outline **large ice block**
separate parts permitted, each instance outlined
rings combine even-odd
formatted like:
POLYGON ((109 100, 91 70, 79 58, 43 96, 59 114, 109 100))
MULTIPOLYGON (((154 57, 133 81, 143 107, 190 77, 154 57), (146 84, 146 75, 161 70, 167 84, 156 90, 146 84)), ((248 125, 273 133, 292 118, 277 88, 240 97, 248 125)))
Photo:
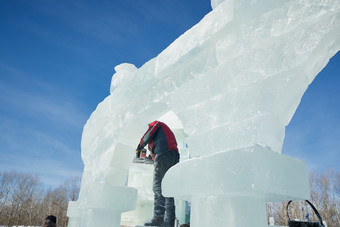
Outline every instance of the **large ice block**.
POLYGON ((69 201, 68 205, 67 214, 68 218, 69 216, 68 226, 77 227, 81 227, 81 220, 82 212, 81 208, 77 206, 77 202, 73 201, 69 201))
POLYGON ((252 146, 250 147, 242 148, 218 153, 202 157, 190 159, 182 162, 170 169, 163 180, 163 194, 168 197, 172 196, 190 201, 192 205, 191 221, 191 225, 197 227, 216 226, 247 227, 251 226, 255 227, 266 226, 266 217, 265 202, 295 199, 307 199, 309 196, 308 172, 305 163, 287 156, 278 154, 260 146, 252 146))
POLYGON ((206 156, 189 159, 179 163, 168 171, 163 181, 164 195, 172 195, 186 200, 190 200, 198 194, 207 196, 212 195, 254 196, 269 201, 303 198, 309 194, 308 179, 308 171, 304 162, 284 155, 279 154, 261 146, 253 146, 226 151, 206 156))

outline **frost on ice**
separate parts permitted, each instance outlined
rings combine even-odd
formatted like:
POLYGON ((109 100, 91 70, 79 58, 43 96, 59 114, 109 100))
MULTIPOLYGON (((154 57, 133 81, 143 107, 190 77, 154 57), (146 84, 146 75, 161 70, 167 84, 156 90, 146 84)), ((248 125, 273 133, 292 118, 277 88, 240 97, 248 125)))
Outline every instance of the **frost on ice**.
POLYGON ((129 186, 127 179, 134 155, 134 150, 148 123, 169 113, 176 117, 181 132, 192 158, 181 162, 169 170, 163 181, 163 191, 165 195, 190 201, 192 206, 191 227, 219 226, 240 227, 262 227, 266 225, 265 202, 293 199, 305 199, 309 197, 307 169, 303 162, 280 154, 285 130, 309 85, 330 59, 340 48, 340 2, 336 0, 225 0, 211 0, 213 10, 197 24, 181 36, 155 58, 150 60, 138 69, 132 64, 123 64, 116 66, 111 85, 111 95, 99 104, 85 125, 82 138, 82 157, 85 165, 79 199, 75 202, 70 202, 68 212, 71 227, 82 226, 120 226, 121 213, 135 209, 138 200, 137 189, 129 186))

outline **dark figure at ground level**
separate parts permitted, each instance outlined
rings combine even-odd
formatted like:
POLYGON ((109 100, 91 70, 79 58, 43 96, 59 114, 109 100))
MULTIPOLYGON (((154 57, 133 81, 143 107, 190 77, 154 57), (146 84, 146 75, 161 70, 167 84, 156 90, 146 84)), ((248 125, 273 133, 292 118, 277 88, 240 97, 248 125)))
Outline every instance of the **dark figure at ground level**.
POLYGON ((157 121, 153 121, 155 122, 150 123, 147 131, 141 139, 139 144, 136 150, 140 150, 148 144, 148 148, 151 153, 154 160, 153 190, 154 192, 154 213, 153 218, 149 221, 145 222, 144 226, 156 226, 173 227, 175 220, 175 208, 174 199, 171 197, 164 198, 162 194, 162 189, 161 187, 163 178, 168 169, 179 162, 179 156, 176 139, 173 133, 168 126, 164 123, 157 121))
POLYGON ((57 219, 54 215, 50 215, 46 217, 41 227, 56 227, 56 223, 57 219))

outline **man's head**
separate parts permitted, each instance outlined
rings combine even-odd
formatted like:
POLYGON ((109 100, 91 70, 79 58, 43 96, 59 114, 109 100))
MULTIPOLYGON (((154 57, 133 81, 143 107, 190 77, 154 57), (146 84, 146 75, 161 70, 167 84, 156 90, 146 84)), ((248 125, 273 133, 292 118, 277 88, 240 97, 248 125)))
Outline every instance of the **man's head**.
POLYGON ((42 227, 56 227, 56 217, 54 215, 50 215, 46 217, 43 223, 42 227))

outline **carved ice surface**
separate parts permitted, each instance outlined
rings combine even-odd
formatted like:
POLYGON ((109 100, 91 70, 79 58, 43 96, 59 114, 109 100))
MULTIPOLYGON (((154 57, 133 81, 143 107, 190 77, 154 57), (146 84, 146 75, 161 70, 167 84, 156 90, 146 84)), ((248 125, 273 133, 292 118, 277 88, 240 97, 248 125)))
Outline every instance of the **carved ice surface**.
POLYGON ((79 199, 69 205, 70 227, 81 226, 119 226, 121 213, 135 208, 138 190, 126 186, 135 148, 148 123, 171 111, 178 117, 186 135, 191 159, 181 162, 169 170, 163 181, 163 192, 167 195, 188 200, 192 203, 191 226, 196 227, 218 226, 241 227, 261 227, 266 225, 265 201, 309 198, 306 165, 297 160, 281 155, 285 129, 294 114, 302 96, 315 77, 340 48, 340 0, 212 0, 213 11, 206 15, 200 22, 177 39, 161 53, 138 69, 132 64, 122 64, 115 67, 116 73, 113 77, 109 96, 95 109, 84 128, 82 139, 82 157, 85 165, 79 199))

